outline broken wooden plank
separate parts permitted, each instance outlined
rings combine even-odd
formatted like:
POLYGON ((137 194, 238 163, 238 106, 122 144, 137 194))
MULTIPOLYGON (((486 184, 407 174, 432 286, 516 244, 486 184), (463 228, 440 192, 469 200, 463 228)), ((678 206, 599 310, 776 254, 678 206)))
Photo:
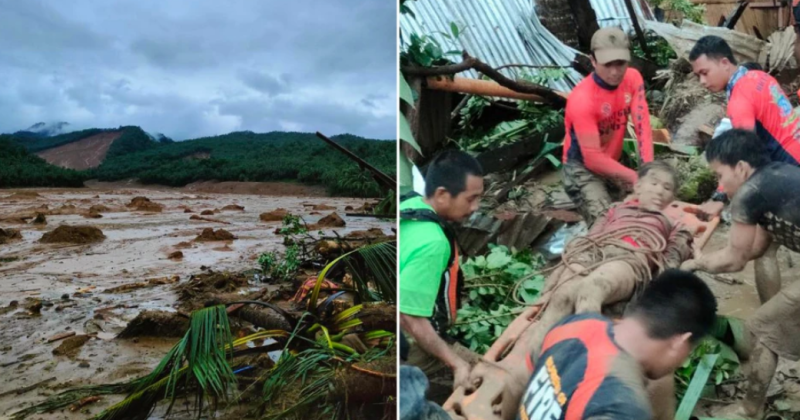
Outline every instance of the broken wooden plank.
POLYGON ((464 225, 457 229, 458 242, 462 249, 463 255, 471 256, 485 253, 490 243, 502 245, 519 250, 528 247, 546 228, 551 219, 549 216, 532 212, 518 213, 511 212, 494 215, 479 213, 475 215, 464 225))
MULTIPOLYGON (((455 77, 451 78, 441 77, 430 77, 426 79, 426 87, 429 89, 467 94, 484 96, 526 100, 536 102, 544 102, 547 100, 539 95, 526 93, 522 93, 512 90, 493 81, 479 80, 462 77, 455 77)), ((553 91, 556 95, 566 99, 567 93, 557 91, 553 91)))

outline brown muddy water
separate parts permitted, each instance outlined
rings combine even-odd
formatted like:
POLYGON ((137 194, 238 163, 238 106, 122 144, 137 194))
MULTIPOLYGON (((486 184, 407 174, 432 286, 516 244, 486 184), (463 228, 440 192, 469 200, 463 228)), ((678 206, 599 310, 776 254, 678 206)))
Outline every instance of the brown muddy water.
MULTIPOLYGON (((123 340, 114 338, 142 309, 174 310, 175 296, 173 283, 138 289, 124 293, 103 293, 106 289, 152 279, 172 279, 179 283, 206 270, 239 272, 256 268, 256 260, 262 252, 273 251, 283 253, 282 237, 273 232, 281 222, 261 222, 258 215, 280 208, 301 216, 310 224, 335 211, 347 222, 346 228, 324 229, 325 234, 337 233, 343 236, 352 231, 376 228, 391 236, 393 223, 377 219, 345 216, 347 206, 361 207, 366 200, 325 197, 319 189, 279 184, 246 185, 245 195, 230 186, 183 189, 95 183, 84 189, 46 189, 0 190, 0 229, 20 229, 23 239, 0 245, 0 419, 19 409, 64 389, 80 385, 111 383, 131 379, 148 373, 178 339, 146 338, 123 340), (39 243, 40 237, 61 225, 73 226, 90 225, 101 229, 106 237, 102 242, 84 245, 39 243), (23 216, 46 204, 51 211, 67 206, 61 213, 86 213, 91 206, 107 206, 109 211, 100 211, 102 218, 87 218, 80 214, 48 215, 45 227, 8 219, 23 216), (66 340, 47 343, 49 337, 68 332, 96 334, 73 354, 54 356, 53 351, 66 340), (230 241, 198 242, 193 240, 208 227, 228 231, 238 238, 230 241), (164 206, 162 212, 137 211, 125 206, 138 195, 164 206), (31 315, 26 307, 33 298, 44 302, 39 315, 31 315), (204 210, 220 210, 202 217, 226 223, 190 220, 191 216, 200 214, 204 210), (15 391, 54 378, 38 388, 19 394, 15 391), (311 206, 323 203, 336 209, 315 212, 311 206), (169 259, 168 254, 181 250, 183 259, 169 259), (38 197, 20 197, 19 191, 38 193, 38 197), (245 211, 221 209, 231 205, 243 206, 245 211), (12 301, 18 302, 17 308, 8 308, 12 301)), ((30 416, 36 419, 78 419, 99 413, 102 408, 120 400, 123 396, 104 396, 100 401, 75 412, 65 409, 51 414, 30 416)))

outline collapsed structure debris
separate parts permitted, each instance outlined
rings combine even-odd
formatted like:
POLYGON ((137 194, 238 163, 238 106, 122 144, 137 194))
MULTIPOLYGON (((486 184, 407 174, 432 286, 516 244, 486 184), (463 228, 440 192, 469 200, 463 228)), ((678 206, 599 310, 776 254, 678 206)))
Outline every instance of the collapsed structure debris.
MULTIPOLYGON (((562 132, 511 130, 515 127, 525 127, 526 111, 540 117, 543 112, 559 110, 561 101, 580 78, 575 72, 586 59, 583 54, 560 43, 561 26, 565 26, 573 47, 579 46, 578 33, 588 29, 561 23, 577 21, 576 2, 537 2, 531 7, 490 0, 487 5, 493 12, 476 21, 463 22, 463 16, 472 16, 472 3, 438 2, 425 7, 407 6, 412 13, 401 17, 402 77, 412 92, 403 97, 400 108, 409 127, 400 151, 425 175, 427 162, 441 150, 456 146, 474 153, 484 170, 485 193, 479 210, 455 229, 466 264, 484 278, 462 295, 470 300, 469 313, 481 312, 473 306, 496 291, 484 263, 503 245, 509 253, 538 251, 565 223, 574 224, 581 219, 550 169, 560 167, 562 132), (414 50, 420 38, 448 50, 462 51, 461 59, 445 57, 431 65, 414 62, 414 58, 429 58, 414 50), (470 36, 459 36, 459 31, 443 25, 449 22, 468 23, 470 36), (562 76, 550 79, 543 75, 552 68, 565 69, 562 76), (555 9, 567 11, 551 17, 541 15, 555 9), (540 17, 547 20, 548 31, 541 29, 540 17), (525 85, 536 79, 535 90, 525 85), (501 52, 495 45, 507 46, 501 52)), ((791 9, 785 5, 774 5, 779 28, 766 29, 762 38, 755 27, 740 31, 731 30, 756 6, 747 2, 712 6, 728 8, 717 27, 685 21, 676 25, 655 21, 655 15, 634 9, 648 4, 635 1, 619 2, 619 10, 627 10, 630 18, 622 24, 645 57, 654 57, 650 39, 658 39, 660 49, 673 50, 677 57, 667 66, 655 66, 636 56, 630 64, 644 75, 648 88, 648 100, 653 124, 657 158, 668 162, 680 172, 678 199, 669 210, 671 219, 689 223, 699 249, 709 240, 720 220, 702 221, 696 218, 693 206, 706 201, 718 184, 701 153, 725 114, 725 93, 711 94, 692 73, 687 54, 701 36, 715 34, 728 41, 740 63, 755 62, 779 80, 792 99, 799 84, 793 50, 796 37, 793 28, 784 24, 791 9)), ((471 376, 483 378, 479 390, 457 391, 445 406, 453 418, 482 419, 515 417, 520 401, 510 397, 503 386, 524 386, 529 377, 510 377, 529 356, 530 349, 512 345, 528 325, 512 324, 484 357, 486 362, 473 370, 471 376)), ((491 332, 506 326, 493 319, 503 314, 495 303, 483 325, 472 330, 469 341, 473 344, 486 326, 491 332)), ((612 2, 604 2, 588 9, 599 21, 612 2)), ((626 146, 636 144, 632 129, 626 137, 626 146)), ((620 26, 605 16, 601 26, 620 26)), ((531 117, 531 126, 545 118, 531 117)), ((523 310, 505 300, 500 304, 523 310)), ((634 158, 625 165, 637 165, 634 158)))

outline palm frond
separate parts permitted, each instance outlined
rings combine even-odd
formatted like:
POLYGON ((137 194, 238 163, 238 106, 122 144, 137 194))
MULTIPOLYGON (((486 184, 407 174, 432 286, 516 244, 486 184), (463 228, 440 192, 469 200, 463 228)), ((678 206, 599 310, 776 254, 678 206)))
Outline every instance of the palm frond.
POLYGON ((370 301, 381 300, 391 302, 396 301, 396 273, 397 255, 396 240, 364 246, 344 254, 331 262, 321 271, 308 302, 308 310, 313 311, 317 306, 317 302, 322 283, 329 272, 340 263, 345 263, 353 277, 356 290, 363 301, 370 301), (377 296, 375 296, 369 285, 372 280, 377 288, 377 296))
POLYGON ((363 322, 359 319, 353 319, 338 324, 334 326, 334 330, 337 332, 345 331, 347 330, 363 324, 363 322))
POLYGON ((373 331, 367 332, 365 335, 365 339, 368 340, 391 337, 395 337, 395 334, 384 330, 375 330, 373 331))
POLYGON ((330 362, 333 357, 328 350, 320 348, 311 348, 294 355, 288 352, 284 352, 270 373, 264 384, 263 393, 264 403, 271 408, 263 418, 270 419, 277 419, 284 418, 304 407, 316 405, 327 396, 334 372, 330 362), (291 398, 291 403, 284 407, 281 398, 291 398))
POLYGON ((345 310, 341 312, 334 316, 333 321, 334 324, 337 324, 359 313, 363 308, 363 304, 359 304, 345 310))
POLYGON ((179 391, 186 391, 196 386, 198 402, 198 410, 202 410, 203 401, 209 397, 227 401, 230 393, 236 391, 237 381, 228 361, 234 347, 227 314, 223 305, 200 310, 193 313, 189 331, 168 353, 151 373, 140 381, 136 390, 122 401, 108 408, 96 416, 95 420, 132 419, 146 419, 160 400, 170 399, 167 415, 171 410, 179 391))

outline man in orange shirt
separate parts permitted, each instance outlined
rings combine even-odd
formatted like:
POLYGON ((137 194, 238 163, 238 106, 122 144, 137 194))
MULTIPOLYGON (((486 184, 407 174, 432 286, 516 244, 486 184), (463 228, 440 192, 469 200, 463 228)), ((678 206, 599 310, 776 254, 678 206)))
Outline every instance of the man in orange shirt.
POLYGON ((630 113, 638 142, 640 163, 652 162, 654 156, 651 129, 643 79, 638 71, 629 67, 630 57, 630 45, 627 35, 619 28, 602 28, 592 36, 592 61, 595 71, 576 86, 568 98, 565 117, 566 133, 563 156, 563 178, 564 188, 589 226, 610 207, 614 201, 609 194, 609 184, 617 186, 628 192, 637 181, 636 171, 619 163, 630 113))

